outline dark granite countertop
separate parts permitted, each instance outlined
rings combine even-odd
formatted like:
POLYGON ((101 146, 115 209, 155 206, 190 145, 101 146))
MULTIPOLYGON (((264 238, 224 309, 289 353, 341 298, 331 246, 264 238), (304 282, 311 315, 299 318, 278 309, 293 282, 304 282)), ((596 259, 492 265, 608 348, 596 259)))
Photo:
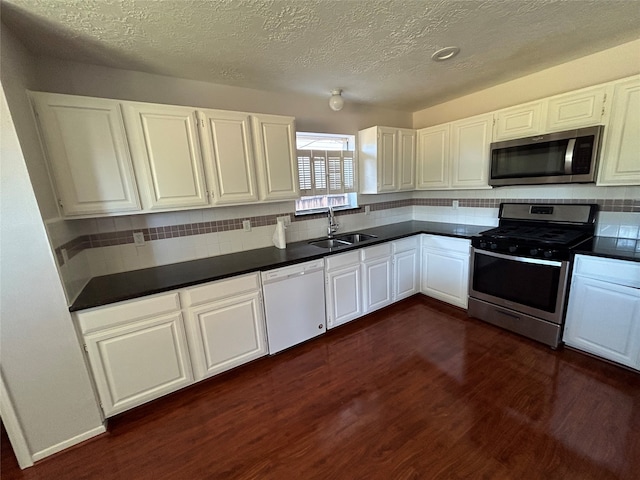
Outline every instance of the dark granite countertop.
MULTIPOLYGON (((335 249, 325 249, 309 245, 309 240, 288 244, 286 249, 281 250, 274 247, 269 247, 138 270, 92 278, 70 307, 70 311, 76 311, 181 288, 242 274, 258 271, 263 271, 312 260, 421 233, 434 234, 469 239, 492 227, 471 225, 415 221, 410 221, 389 225, 359 230, 358 232, 374 235, 378 238, 335 249)), ((595 237, 592 250, 579 250, 574 253, 627 260, 640 261, 640 240, 605 237, 595 237)))
POLYGON ((574 254, 581 254, 606 257, 610 258, 640 262, 640 240, 612 237, 595 237, 591 250, 577 250, 574 254))
POLYGON ((377 238, 349 246, 328 250, 308 244, 309 240, 288 244, 286 249, 281 250, 274 247, 263 248, 138 270, 96 277, 91 279, 70 307, 70 311, 76 311, 185 287, 247 273, 268 270, 311 260, 421 233, 425 233, 462 238, 470 238, 491 227, 471 225, 416 221, 409 221, 389 225, 359 230, 358 232, 375 235, 377 238))

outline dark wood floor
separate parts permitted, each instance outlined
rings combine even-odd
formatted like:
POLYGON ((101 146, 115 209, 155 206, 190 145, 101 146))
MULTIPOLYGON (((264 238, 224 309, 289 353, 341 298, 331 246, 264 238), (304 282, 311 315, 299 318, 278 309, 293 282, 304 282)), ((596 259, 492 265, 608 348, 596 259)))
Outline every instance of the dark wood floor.
POLYGON ((306 479, 630 479, 640 479, 640 375, 566 349, 558 352, 473 319, 460 310, 423 297, 413 298, 328 333, 323 337, 270 358, 260 360, 109 420, 109 433, 42 461, 20 473, 3 438, 2 479, 306 479))

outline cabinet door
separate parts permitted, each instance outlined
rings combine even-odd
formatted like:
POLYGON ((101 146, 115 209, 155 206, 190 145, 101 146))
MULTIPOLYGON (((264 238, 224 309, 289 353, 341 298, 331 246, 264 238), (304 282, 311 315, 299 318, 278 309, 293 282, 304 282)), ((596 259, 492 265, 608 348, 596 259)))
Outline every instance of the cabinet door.
POLYGON ((640 77, 634 77, 618 83, 614 87, 609 123, 605 129, 605 141, 602 151, 600 170, 597 185, 640 185, 640 77))
POLYGON ((414 295, 420 291, 419 284, 419 276, 418 249, 406 251, 394 254, 393 265, 393 278, 394 282, 393 295, 394 302, 414 295))
POLYGON ((563 340, 569 345, 602 357, 640 370, 640 290, 628 287, 576 275, 573 281, 570 295, 563 340))
POLYGON ((222 111, 202 110, 198 115, 204 125, 203 148, 206 164, 210 169, 211 179, 210 183, 213 187, 214 197, 214 204, 228 204, 254 202, 258 200, 255 171, 253 144, 250 133, 250 114, 222 111))
POLYGON ((327 319, 327 327, 330 329, 355 319, 363 315, 363 306, 361 290, 361 274, 360 265, 359 264, 327 273, 326 278, 327 288, 326 293, 327 319))
POLYGON ((416 149, 416 131, 409 129, 399 129, 397 134, 398 136, 398 155, 397 159, 398 169, 398 190, 415 190, 415 171, 416 149))
POLYGON ((469 256, 462 254, 430 249, 423 249, 422 286, 422 292, 429 296, 463 308, 467 308, 468 298, 469 256))
POLYGON ((59 200, 65 216, 99 214, 140 210, 140 204, 119 103, 113 100, 53 94, 31 93, 44 146, 54 179, 59 200))
POLYGON ((383 307, 392 303, 393 299, 392 294, 392 273, 391 256, 366 261, 362 263, 363 273, 363 289, 364 313, 368 313, 383 307))
POLYGON ((136 171, 144 181, 143 203, 146 208, 154 210, 190 207, 205 206, 209 204, 199 141, 196 112, 193 108, 150 104, 126 103, 124 108, 127 131, 130 136, 133 159, 136 171))
POLYGON ((604 102, 606 90, 604 86, 600 86, 560 95, 552 97, 548 99, 548 105, 547 120, 545 129, 545 133, 555 131, 567 130, 569 129, 594 125, 601 123, 604 102))
POLYGON ((396 133, 397 129, 388 127, 378 127, 378 192, 392 192, 398 189, 397 175, 398 167, 398 147, 397 143, 398 137, 396 133))
POLYGON ((538 101, 498 111, 495 115, 496 125, 495 123, 494 141, 499 141, 535 135, 543 132, 543 119, 545 102, 538 101))
POLYGON ((260 188, 260 200, 279 200, 296 199, 300 196, 298 175, 297 158, 295 152, 295 126, 293 117, 288 117, 268 115, 258 115, 252 117, 258 180, 260 188))
POLYGON ((265 355, 267 352, 264 316, 259 291, 210 303, 188 309, 188 314, 186 323, 196 380, 202 379, 214 375, 265 355))
POLYGON ((450 124, 437 126, 418 130, 417 135, 417 157, 416 161, 417 179, 417 189, 442 189, 450 187, 450 124))
POLYGON ((97 332, 84 336, 90 362, 105 415, 110 416, 164 395, 192 383, 193 379, 181 312, 176 312, 164 316, 138 321, 114 328, 97 332))
POLYGON ((493 114, 487 114, 451 123, 452 180, 451 185, 455 188, 490 188, 488 184, 490 143, 492 136, 493 114))

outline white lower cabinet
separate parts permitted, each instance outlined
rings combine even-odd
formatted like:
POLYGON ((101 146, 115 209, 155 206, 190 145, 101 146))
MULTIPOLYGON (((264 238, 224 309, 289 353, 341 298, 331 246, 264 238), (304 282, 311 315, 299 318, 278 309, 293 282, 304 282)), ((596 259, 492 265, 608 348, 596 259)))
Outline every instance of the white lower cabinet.
POLYGON ((193 378, 182 316, 176 292, 139 300, 135 300, 108 307, 102 307, 82 312, 77 315, 80 328, 83 333, 85 346, 104 413, 109 417, 193 383, 193 378))
POLYGON ((393 258, 393 300, 398 301, 420 292, 420 249, 419 236, 415 236, 392 242, 393 258))
POLYGON ((259 276, 256 272, 189 288, 77 312, 76 317, 105 416, 109 417, 189 385, 196 381, 212 376, 267 354, 266 331, 259 276))
POLYGON ((640 263, 577 255, 575 262, 563 339, 567 345, 616 362, 640 370, 640 263))
POLYGON ((329 329, 353 320, 363 315, 362 286, 361 276, 360 255, 359 250, 325 258, 326 297, 327 327, 329 329))
POLYGON ((267 354, 264 313, 261 301, 261 294, 259 277, 257 273, 186 289, 180 294, 186 313, 186 325, 196 381, 201 380, 260 357, 267 354))
POLYGON ((469 258, 470 240, 424 234, 422 240, 422 293, 429 296, 466 309, 468 304, 469 258))
POLYGON ((362 264, 363 287, 364 313, 369 313, 388 305, 393 302, 392 288, 392 265, 391 242, 365 248, 360 251, 362 264))

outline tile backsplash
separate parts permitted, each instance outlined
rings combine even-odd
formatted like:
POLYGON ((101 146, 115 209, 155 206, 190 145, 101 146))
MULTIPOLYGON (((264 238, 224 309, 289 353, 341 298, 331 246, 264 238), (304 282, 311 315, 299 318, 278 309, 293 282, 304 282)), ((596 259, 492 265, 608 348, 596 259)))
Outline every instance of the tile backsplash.
MULTIPOLYGON (((272 236, 278 217, 287 216, 292 220, 286 231, 287 242, 296 242, 326 235, 326 216, 322 214, 294 216, 293 202, 280 203, 216 208, 155 214, 49 222, 47 226, 69 300, 73 300, 91 277, 264 247, 272 246, 272 236), (145 242, 143 246, 135 245, 133 232, 142 232, 145 242), (250 223, 250 231, 244 231, 243 224, 248 219, 250 223)), ((414 220, 496 226, 500 202, 568 203, 597 203, 600 207, 596 228, 598 236, 640 238, 640 200, 625 198, 565 199, 515 198, 449 197, 449 192, 435 197, 436 192, 414 192, 380 196, 362 195, 360 208, 336 213, 341 231, 350 231, 409 220, 414 220)))

